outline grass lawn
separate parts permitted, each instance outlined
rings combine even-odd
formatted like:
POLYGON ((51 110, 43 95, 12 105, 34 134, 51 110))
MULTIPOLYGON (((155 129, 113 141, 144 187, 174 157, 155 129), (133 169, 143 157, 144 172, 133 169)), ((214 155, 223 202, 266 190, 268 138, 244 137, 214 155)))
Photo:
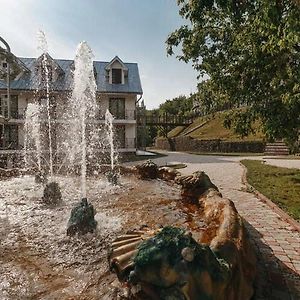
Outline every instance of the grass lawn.
POLYGON ((227 153, 223 152, 188 152, 186 153, 198 155, 216 156, 262 156, 265 154, 263 153, 244 152, 231 152, 227 153))
POLYGON ((275 203, 295 219, 299 221, 300 219, 300 169, 295 169, 283 168, 265 164, 261 161, 253 160, 244 160, 240 161, 247 167, 247 181, 255 188, 275 203))
POLYGON ((255 135, 251 134, 243 139, 239 136, 232 131, 234 130, 224 128, 223 123, 225 118, 225 114, 231 111, 226 111, 224 112, 219 112, 195 119, 193 123, 189 126, 185 127, 180 126, 175 128, 169 132, 168 136, 173 137, 182 135, 186 134, 191 137, 197 139, 204 140, 215 139, 219 139, 227 141, 256 141, 265 139, 263 133, 259 130, 261 126, 260 122, 256 122, 253 127, 257 132, 255 135), (202 124, 204 125, 196 129, 196 127, 202 124), (192 129, 195 129, 193 132, 192 129))

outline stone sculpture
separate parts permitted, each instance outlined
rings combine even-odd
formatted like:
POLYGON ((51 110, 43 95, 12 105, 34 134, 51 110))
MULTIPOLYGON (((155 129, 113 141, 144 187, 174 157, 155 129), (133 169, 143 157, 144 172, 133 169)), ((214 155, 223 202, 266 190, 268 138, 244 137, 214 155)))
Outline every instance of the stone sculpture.
POLYGON ((97 224, 97 222, 94 217, 96 213, 96 212, 92 204, 89 204, 86 198, 83 198, 79 204, 77 205, 72 209, 70 218, 68 222, 67 233, 67 235, 71 236, 77 233, 80 234, 85 234, 89 232, 93 232, 96 228, 97 224))
MULTIPOLYGON (((165 227, 153 236, 145 240, 139 240, 139 244, 135 246, 136 251, 131 260, 131 267, 127 271, 128 276, 126 280, 130 286, 139 288, 133 288, 132 291, 137 290, 137 299, 218 299, 218 297, 222 292, 226 286, 230 278, 230 270, 228 264, 223 260, 218 258, 207 245, 201 245, 196 242, 190 234, 181 229, 173 227, 165 227)), ((130 259, 129 258, 127 263, 123 261, 123 266, 129 265, 130 259)))
POLYGON ((62 202, 62 196, 59 185, 57 182, 51 182, 47 184, 46 185, 44 189, 43 198, 42 198, 45 203, 49 205, 56 205, 62 202))
POLYGON ((210 189, 214 189, 214 190, 218 191, 218 189, 211 181, 209 177, 205 172, 201 171, 198 171, 191 174, 192 175, 182 176, 177 176, 175 180, 177 184, 181 185, 181 195, 183 199, 193 202, 197 202, 199 197, 203 194, 210 189))
POLYGON ((158 173, 159 173, 158 167, 155 163, 150 160, 147 160, 147 161, 141 164, 136 166, 137 172, 140 179, 155 179, 158 177, 158 173))
POLYGON ((171 167, 160 167, 158 177, 163 180, 169 181, 173 181, 178 176, 180 176, 180 172, 179 172, 175 169, 171 167))
MULTIPOLYGON (((250 300, 254 293, 253 285, 256 274, 256 256, 250 242, 242 220, 237 211, 232 201, 222 197, 217 188, 204 172, 196 172, 189 176, 175 176, 175 181, 182 186, 182 196, 197 203, 203 221, 206 225, 206 229, 199 236, 196 242, 191 235, 178 228, 168 227, 154 231, 146 227, 141 230, 130 232, 117 238, 113 243, 109 255, 109 263, 111 268, 117 275, 120 281, 124 283, 129 289, 127 299, 137 300, 156 299, 197 300, 201 299, 220 300, 250 300)), ((165 180, 174 181, 173 176, 165 176, 165 180)))

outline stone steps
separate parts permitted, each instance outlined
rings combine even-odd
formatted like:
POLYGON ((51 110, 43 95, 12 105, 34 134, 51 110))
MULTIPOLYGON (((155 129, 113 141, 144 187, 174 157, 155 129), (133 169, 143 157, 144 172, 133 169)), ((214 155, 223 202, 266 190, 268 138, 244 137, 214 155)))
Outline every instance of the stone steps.
POLYGON ((265 147, 265 150, 264 154, 267 155, 288 155, 289 153, 289 149, 285 143, 283 142, 278 142, 280 141, 272 143, 267 143, 265 147))

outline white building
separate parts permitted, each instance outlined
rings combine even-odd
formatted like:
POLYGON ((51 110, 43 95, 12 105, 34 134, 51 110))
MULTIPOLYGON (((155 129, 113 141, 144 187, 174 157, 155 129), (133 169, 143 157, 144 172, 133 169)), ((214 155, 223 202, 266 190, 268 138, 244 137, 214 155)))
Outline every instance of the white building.
MULTIPOLYGON (((123 63, 121 59, 117 56, 109 62, 94 61, 94 71, 97 87, 96 97, 99 102, 101 109, 98 114, 98 123, 104 123, 104 113, 108 108, 115 118, 114 123, 119 141, 119 150, 122 152, 134 152, 136 149, 136 106, 143 93, 139 76, 138 65, 135 63, 123 63)), ((27 58, 15 57, 11 63, 11 75, 12 73, 10 104, 11 118, 7 119, 8 110, 7 101, 7 90, 5 77, 7 65, 6 61, 0 59, 0 126, 2 126, 0 144, 0 149, 9 150, 21 150, 24 146, 24 118, 27 105, 34 102, 42 103, 45 98, 45 91, 40 88, 43 79, 42 56, 38 58, 27 58), (3 117, 6 118, 4 122, 3 117)), ((47 59, 50 83, 52 109, 52 113, 58 120, 61 113, 63 113, 67 97, 69 97, 72 89, 74 64, 74 60, 54 59, 47 53, 47 59)))

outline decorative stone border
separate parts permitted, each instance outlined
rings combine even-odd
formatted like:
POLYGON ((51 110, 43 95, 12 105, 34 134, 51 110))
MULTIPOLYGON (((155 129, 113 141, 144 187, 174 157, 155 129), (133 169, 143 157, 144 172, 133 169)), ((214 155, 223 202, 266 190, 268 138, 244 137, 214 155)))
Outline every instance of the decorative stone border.
MULTIPOLYGON (((187 205, 194 204, 201 213, 201 217, 207 226, 201 233, 198 246, 206 249, 202 254, 202 261, 199 265, 191 263, 195 257, 186 259, 182 251, 183 260, 178 257, 176 261, 176 266, 171 264, 164 260, 166 253, 162 253, 155 258, 161 257, 159 267, 153 267, 151 263, 140 266, 135 265, 135 258, 140 251, 139 246, 143 241, 152 237, 155 233, 155 229, 148 228, 145 232, 141 229, 119 236, 111 245, 108 258, 111 270, 115 272, 121 282, 126 283, 129 295, 137 291, 138 295, 136 299, 143 299, 144 294, 156 296, 150 299, 158 299, 158 291, 167 292, 168 287, 175 286, 189 299, 198 299, 203 298, 219 300, 250 300, 254 294, 254 283, 257 272, 257 258, 242 218, 238 213, 233 202, 227 198, 223 198, 218 189, 204 172, 200 171, 184 176, 178 171, 169 167, 159 167, 150 160, 137 166, 128 168, 128 173, 135 173, 143 180, 159 179, 181 186, 181 200, 187 205), (221 276, 222 272, 214 262, 214 256, 226 265, 229 276, 221 276), (180 278, 188 278, 184 285, 180 285, 180 278), (202 265, 199 270, 195 267, 202 265), (144 237, 145 233, 148 237, 144 237), (183 270, 180 266, 184 266, 183 270)), ((177 251, 189 250, 185 248, 177 251)))
POLYGON ((251 185, 248 183, 247 178, 247 173, 248 171, 246 167, 240 162, 239 163, 242 168, 243 168, 242 183, 246 185, 247 188, 251 190, 253 194, 257 196, 260 200, 266 204, 281 217, 284 221, 288 222, 291 226, 293 226, 296 231, 300 232, 300 224, 279 207, 273 202, 268 198, 257 190, 251 185))

